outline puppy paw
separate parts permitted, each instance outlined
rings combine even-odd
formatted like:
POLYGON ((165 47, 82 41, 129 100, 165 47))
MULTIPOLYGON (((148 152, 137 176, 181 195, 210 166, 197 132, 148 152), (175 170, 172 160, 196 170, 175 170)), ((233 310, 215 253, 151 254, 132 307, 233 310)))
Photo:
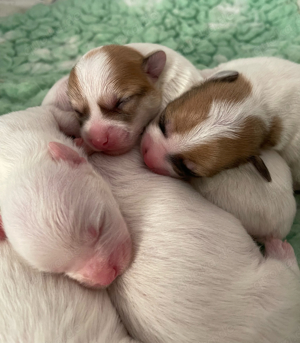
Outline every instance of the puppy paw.
POLYGON ((300 273, 299 267, 297 261, 294 251, 293 247, 286 241, 283 241, 279 239, 273 238, 274 239, 267 240, 265 243, 265 253, 266 257, 272 258, 280 260, 286 264, 287 266, 291 268, 298 273, 300 273))

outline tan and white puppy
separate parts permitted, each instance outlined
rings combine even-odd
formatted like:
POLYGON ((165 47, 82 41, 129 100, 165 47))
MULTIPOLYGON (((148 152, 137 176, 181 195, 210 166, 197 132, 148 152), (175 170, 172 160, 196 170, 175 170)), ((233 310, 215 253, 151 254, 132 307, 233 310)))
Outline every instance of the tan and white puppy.
POLYGON ((95 150, 115 155, 124 153, 132 148, 148 123, 171 101, 203 79, 199 71, 186 59, 178 53, 164 46, 147 43, 134 43, 126 45, 109 45, 96 48, 90 51, 83 56, 71 71, 68 83, 68 92, 71 105, 75 110, 82 125, 81 134, 86 143, 95 150))
POLYGON ((237 60, 223 64, 212 71, 213 75, 168 105, 158 120, 148 127, 143 140, 143 148, 144 158, 147 165, 158 172, 175 176, 188 174, 196 176, 212 176, 223 170, 251 161, 265 179, 271 181, 269 172, 259 157, 261 149, 271 147, 279 152, 291 168, 294 182, 300 182, 300 121, 299 117, 300 105, 300 66, 295 63, 273 57, 262 57, 237 60))

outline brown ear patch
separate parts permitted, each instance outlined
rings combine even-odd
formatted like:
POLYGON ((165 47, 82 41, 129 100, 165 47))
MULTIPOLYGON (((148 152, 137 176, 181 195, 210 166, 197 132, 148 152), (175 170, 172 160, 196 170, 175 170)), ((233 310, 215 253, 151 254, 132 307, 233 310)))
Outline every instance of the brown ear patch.
POLYGON ((108 58, 108 62, 111 73, 108 82, 112 93, 118 101, 128 97, 132 98, 122 107, 120 111, 107 107, 107 97, 100 97, 98 100, 98 104, 101 109, 103 116, 109 117, 110 119, 131 122, 135 119, 137 111, 145 105, 143 101, 146 97, 151 99, 151 102, 156 106, 157 102, 161 102, 161 92, 157 90, 147 76, 146 72, 143 69, 144 56, 140 53, 132 48, 127 46, 117 45, 109 45, 101 47, 101 53, 104 52, 108 58))
POLYGON ((238 77, 234 82, 217 82, 208 79, 198 86, 193 88, 169 104, 166 109, 166 119, 170 118, 172 121, 172 127, 177 133, 182 134, 188 132, 207 118, 213 101, 224 101, 228 103, 237 103, 245 99, 251 94, 252 88, 250 82, 243 77, 240 73, 238 77))
POLYGON ((229 169, 248 162, 250 157, 253 156, 258 155, 264 137, 266 133, 266 126, 262 120, 251 115, 250 117, 246 118, 243 126, 240 130, 236 132, 236 136, 234 139, 226 137, 219 138, 207 143, 196 146, 192 149, 181 154, 183 158, 190 160, 197 165, 196 173, 200 176, 212 176, 225 169, 229 169))
POLYGON ((109 45, 101 47, 101 52, 106 53, 111 70, 113 74, 111 79, 116 91, 120 97, 123 97, 126 93, 128 96, 139 93, 144 93, 153 90, 153 86, 149 81, 145 72, 144 72, 142 67, 144 59, 144 56, 140 53, 132 48, 127 46, 117 45, 109 45))
POLYGON ((261 158, 262 157, 256 156, 251 156, 249 160, 251 160, 250 161, 259 173, 266 181, 271 182, 272 180, 270 173, 267 167, 264 162, 261 158))

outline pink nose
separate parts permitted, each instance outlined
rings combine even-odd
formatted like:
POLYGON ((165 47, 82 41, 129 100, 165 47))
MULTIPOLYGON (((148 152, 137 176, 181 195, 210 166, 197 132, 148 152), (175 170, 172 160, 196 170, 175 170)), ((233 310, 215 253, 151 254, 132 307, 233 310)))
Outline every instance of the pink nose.
POLYGON ((149 169, 158 174, 165 175, 169 175, 169 173, 166 167, 165 166, 166 162, 165 161, 165 156, 166 152, 164 148, 161 146, 155 146, 154 142, 150 135, 147 132, 142 139, 141 147, 141 151, 145 163, 149 169))
POLYGON ((127 140, 128 140, 129 133, 125 130, 121 128, 113 126, 103 126, 95 125, 90 128, 88 135, 91 144, 98 150, 106 152, 112 152, 117 151, 124 148, 128 144, 127 140))

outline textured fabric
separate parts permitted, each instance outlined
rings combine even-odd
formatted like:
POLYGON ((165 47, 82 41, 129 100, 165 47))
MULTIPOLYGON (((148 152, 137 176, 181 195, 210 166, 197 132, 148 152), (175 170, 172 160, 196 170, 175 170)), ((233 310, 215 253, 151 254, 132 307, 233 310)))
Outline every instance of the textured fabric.
MULTIPOLYGON (((234 0, 230 1, 214 0, 154 0, 150 1, 136 0, 63 0, 48 6, 39 3, 24 14, 17 14, 0 20, 0 114, 23 109, 32 106, 39 105, 48 90, 57 79, 69 72, 78 57, 90 49, 100 45, 113 43, 122 44, 133 42, 150 42, 163 44, 180 52, 200 68, 213 67, 220 63, 234 58, 267 55, 279 56, 300 63, 300 19, 296 0, 234 0)), ((300 261, 300 208, 289 238, 300 261)), ((300 194, 297 198, 300 207, 300 194)))

